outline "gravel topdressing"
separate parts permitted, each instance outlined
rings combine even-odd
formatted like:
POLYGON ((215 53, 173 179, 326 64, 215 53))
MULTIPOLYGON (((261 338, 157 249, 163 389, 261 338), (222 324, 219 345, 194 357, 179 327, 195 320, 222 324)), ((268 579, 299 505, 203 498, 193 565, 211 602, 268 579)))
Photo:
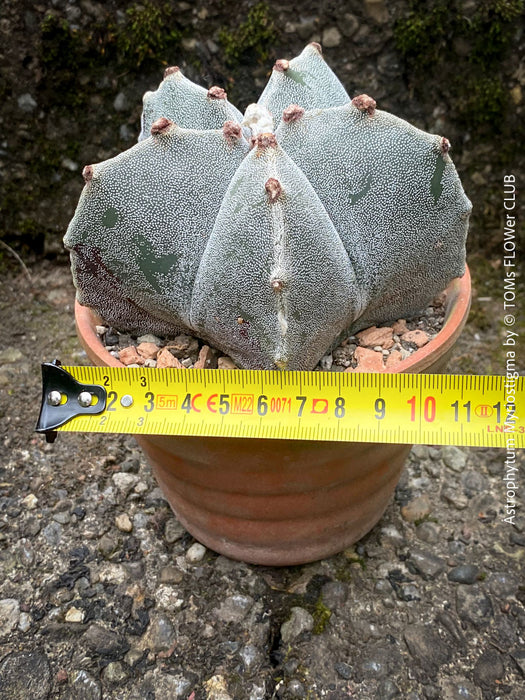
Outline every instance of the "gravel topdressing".
MULTIPOLYGON (((410 319, 400 319, 389 325, 373 326, 345 339, 330 352, 323 356, 314 369, 318 371, 343 371, 350 368, 359 371, 378 371, 390 368, 427 344, 442 328, 445 316, 445 296, 441 293, 423 313, 410 319)), ((185 368, 192 369, 237 369, 236 365, 232 359, 195 337, 183 334, 170 339, 160 338, 150 334, 137 337, 122 333, 105 325, 99 325, 97 331, 108 351, 125 365, 132 367, 185 368)))

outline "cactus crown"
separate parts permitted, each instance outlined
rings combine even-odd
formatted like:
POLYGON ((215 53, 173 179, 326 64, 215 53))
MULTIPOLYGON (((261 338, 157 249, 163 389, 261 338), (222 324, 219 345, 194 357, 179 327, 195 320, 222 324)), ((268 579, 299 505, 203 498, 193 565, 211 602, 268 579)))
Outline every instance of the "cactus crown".
POLYGON ((452 280, 464 273, 466 232, 471 208, 448 152, 448 140, 426 133, 376 107, 376 102, 365 94, 351 99, 323 59, 318 44, 311 44, 293 61, 278 60, 257 105, 250 105, 244 116, 229 102, 222 88, 203 89, 185 78, 177 67, 168 69, 158 91, 145 93, 140 142, 116 157, 84 169, 86 184, 66 235, 79 302, 95 308, 106 321, 120 330, 166 335, 187 332, 209 341, 245 368, 310 369, 343 336, 366 327, 417 313, 452 280))

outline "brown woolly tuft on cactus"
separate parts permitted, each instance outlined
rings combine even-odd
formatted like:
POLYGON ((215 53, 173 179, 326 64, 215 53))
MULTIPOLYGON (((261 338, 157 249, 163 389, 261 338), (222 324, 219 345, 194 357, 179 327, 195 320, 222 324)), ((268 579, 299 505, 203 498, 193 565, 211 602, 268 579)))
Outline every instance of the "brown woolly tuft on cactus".
POLYGON ((79 301, 96 309, 107 322, 122 331, 163 335, 184 332, 199 336, 228 354, 243 368, 310 369, 345 334, 418 312, 455 277, 464 273, 466 235, 471 207, 448 153, 450 144, 440 136, 431 135, 376 107, 375 101, 365 94, 351 99, 321 56, 319 45, 310 44, 296 59, 278 62, 257 104, 249 106, 244 116, 229 102, 222 88, 204 89, 187 80, 179 69, 168 70, 157 91, 145 94, 140 143, 116 157, 84 169, 86 184, 66 237, 79 301))

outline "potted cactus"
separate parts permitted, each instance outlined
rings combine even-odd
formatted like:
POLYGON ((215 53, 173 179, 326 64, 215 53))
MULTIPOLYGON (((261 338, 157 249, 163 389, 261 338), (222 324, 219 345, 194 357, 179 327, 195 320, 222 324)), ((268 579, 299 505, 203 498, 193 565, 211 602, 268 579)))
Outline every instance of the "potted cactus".
MULTIPOLYGON (((448 286, 448 320, 438 338, 396 371, 435 371, 460 331, 468 311, 470 289, 465 267, 465 243, 471 207, 449 155, 448 140, 426 133, 376 107, 376 102, 365 94, 351 99, 323 58, 318 44, 311 44, 293 61, 278 60, 261 98, 242 115, 218 86, 206 90, 187 80, 178 68, 169 68, 157 91, 145 94, 139 143, 113 159, 84 168, 85 188, 65 238, 77 291, 77 324, 81 339, 94 363, 116 364, 96 338, 94 311, 115 328, 137 334, 151 332, 162 336, 186 333, 197 336, 231 356, 239 367, 307 371, 342 338, 369 326, 413 315, 448 286)), ((364 534, 379 519, 397 482, 408 447, 394 446, 187 438, 141 438, 158 479, 182 523, 207 545, 232 556, 267 564, 298 563, 336 552, 364 534)))

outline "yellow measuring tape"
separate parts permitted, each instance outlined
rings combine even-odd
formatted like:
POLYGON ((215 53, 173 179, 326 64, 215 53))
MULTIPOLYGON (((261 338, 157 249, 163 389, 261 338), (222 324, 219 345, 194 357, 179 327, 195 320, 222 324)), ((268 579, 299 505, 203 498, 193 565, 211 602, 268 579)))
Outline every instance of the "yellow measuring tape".
POLYGON ((83 403, 90 415, 76 415, 56 430, 72 431, 145 435, 177 435, 423 444, 498 447, 510 449, 525 447, 525 410, 524 377, 405 374, 383 374, 312 372, 287 372, 252 370, 206 370, 123 368, 63 367, 81 386, 68 392, 48 379, 44 381, 43 404, 46 414, 37 427, 40 432, 49 432, 55 403, 57 410, 79 407, 78 391, 84 389, 83 403))

